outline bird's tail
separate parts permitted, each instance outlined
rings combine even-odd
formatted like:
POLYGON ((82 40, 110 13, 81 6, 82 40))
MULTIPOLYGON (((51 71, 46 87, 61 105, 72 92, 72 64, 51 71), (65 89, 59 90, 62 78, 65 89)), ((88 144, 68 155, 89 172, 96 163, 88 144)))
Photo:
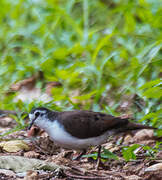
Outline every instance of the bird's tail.
POLYGON ((127 127, 125 127, 129 130, 143 129, 157 129, 157 128, 146 125, 143 125, 138 123, 128 122, 127 127))

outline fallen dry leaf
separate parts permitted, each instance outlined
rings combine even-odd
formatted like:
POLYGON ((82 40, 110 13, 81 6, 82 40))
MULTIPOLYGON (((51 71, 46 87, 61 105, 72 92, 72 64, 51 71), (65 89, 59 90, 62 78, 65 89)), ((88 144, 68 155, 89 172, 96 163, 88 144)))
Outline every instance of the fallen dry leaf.
POLYGON ((156 164, 155 164, 145 169, 145 172, 154 171, 162 170, 162 163, 158 163, 156 164))
POLYGON ((27 131, 27 136, 29 137, 33 137, 41 135, 41 133, 44 131, 42 130, 38 127, 34 125, 33 125, 30 130, 27 131))
POLYGON ((13 91, 18 91, 23 87, 27 87, 25 88, 31 89, 35 86, 36 78, 36 76, 32 76, 32 77, 25 79, 16 83, 11 85, 10 89, 13 91))
POLYGON ((30 170, 26 173, 28 174, 24 177, 24 180, 31 180, 29 179, 34 180, 38 180, 38 175, 40 174, 36 171, 30 170))
POLYGON ((124 137, 124 141, 123 144, 130 144, 128 143, 133 142, 133 137, 129 134, 124 137))
POLYGON ((0 169, 9 169, 14 171, 15 172, 22 172, 30 170, 50 170, 52 171, 58 168, 63 169, 68 169, 68 167, 63 166, 59 166, 56 164, 52 162, 47 162, 45 161, 32 158, 26 158, 19 156, 0 156, 0 169))
POLYGON ((0 169, 0 174, 6 174, 4 175, 9 176, 16 177, 15 173, 13 171, 4 169, 0 169))
POLYGON ((2 147, 2 149, 8 152, 17 152, 21 150, 29 150, 30 149, 27 143, 26 143, 22 140, 15 140, 11 141, 3 142, 0 143, 0 147, 2 147))
POLYGON ((14 98, 14 101, 17 102, 18 100, 22 100, 24 102, 26 101, 31 102, 36 99, 40 100, 38 101, 48 102, 52 100, 51 93, 52 88, 55 87, 61 86, 63 85, 59 82, 50 82, 46 83, 45 89, 47 90, 43 94, 41 88, 36 88, 36 81, 43 78, 43 76, 42 72, 38 72, 38 73, 29 78, 25 79, 14 84, 10 87, 11 91, 18 91, 18 95, 14 98))

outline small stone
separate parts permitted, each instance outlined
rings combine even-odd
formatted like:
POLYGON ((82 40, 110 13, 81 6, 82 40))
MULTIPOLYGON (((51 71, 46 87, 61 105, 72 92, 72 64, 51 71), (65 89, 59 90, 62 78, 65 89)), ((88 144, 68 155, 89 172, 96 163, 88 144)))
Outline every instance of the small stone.
POLYGON ((134 139, 136 141, 140 141, 145 140, 152 139, 154 135, 153 132, 153 130, 144 129, 139 131, 135 134, 134 139))

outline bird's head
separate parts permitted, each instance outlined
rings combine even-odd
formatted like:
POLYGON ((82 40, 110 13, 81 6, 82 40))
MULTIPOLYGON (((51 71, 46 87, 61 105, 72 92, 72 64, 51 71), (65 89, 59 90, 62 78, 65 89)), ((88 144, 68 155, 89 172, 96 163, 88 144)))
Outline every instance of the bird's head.
POLYGON ((48 115, 50 111, 49 109, 43 107, 39 107, 39 108, 32 109, 30 113, 29 114, 30 124, 28 128, 30 130, 33 124, 34 124, 40 127, 44 127, 44 125, 48 119, 48 115))

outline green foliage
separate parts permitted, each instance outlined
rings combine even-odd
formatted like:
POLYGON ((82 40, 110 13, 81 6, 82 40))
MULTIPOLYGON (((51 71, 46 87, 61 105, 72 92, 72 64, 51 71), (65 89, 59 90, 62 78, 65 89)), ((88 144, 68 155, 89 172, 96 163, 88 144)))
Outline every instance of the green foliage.
POLYGON ((101 154, 101 157, 105 159, 111 159, 118 160, 118 156, 108 150, 104 148, 103 147, 104 153, 101 154))
POLYGON ((149 146, 143 146, 143 148, 146 152, 147 155, 151 157, 155 158, 156 153, 157 153, 162 150, 162 146, 161 148, 162 142, 156 142, 156 144, 153 148, 149 146))
POLYGON ((122 150, 122 152, 123 156, 126 161, 133 160, 137 159, 136 158, 136 156, 134 152, 136 149, 140 147, 140 145, 139 144, 135 144, 133 145, 129 147, 130 146, 125 146, 122 150))
POLYGON ((67 1, 47 0, 35 0, 31 1, 27 0, 18 0, 14 1, 8 0, 0 0, 0 42, 0 109, 11 109, 24 111, 28 112, 33 107, 40 105, 44 105, 52 108, 56 110, 89 109, 97 111, 103 111, 115 115, 119 115, 119 108, 123 98, 129 99, 130 96, 136 94, 145 101, 145 105, 142 105, 140 112, 135 106, 132 108, 130 106, 126 113, 131 111, 136 119, 161 127, 161 106, 160 102, 161 94, 161 76, 160 69, 162 64, 161 57, 162 36, 161 35, 161 15, 162 9, 160 0, 129 0, 125 1, 107 0, 71 0, 67 1), (62 83, 63 87, 53 89, 52 94, 53 100, 46 104, 39 100, 32 102, 16 102, 13 100, 16 95, 16 93, 6 94, 12 84, 20 80, 30 77, 39 71, 42 71, 44 75, 44 82, 37 82, 37 86, 42 87, 42 84, 49 81, 58 81, 62 83), (79 91, 78 95, 74 95, 77 101, 72 101, 72 97, 75 90, 79 91))
MULTIPOLYGON (((118 160, 118 156, 108 150, 104 148, 103 149, 103 153, 101 153, 101 159, 105 160, 106 159, 111 159, 118 160)), ((94 154, 83 155, 83 157, 88 157, 89 158, 90 157, 96 160, 97 158, 97 153, 92 153, 94 154)))
POLYGON ((144 90, 143 95, 144 96, 146 96, 148 98, 162 98, 162 90, 161 86, 162 84, 160 79, 155 79, 157 80, 153 80, 144 84, 144 85, 139 88, 142 90, 144 90))
POLYGON ((126 161, 135 160, 136 158, 136 154, 133 152, 140 147, 142 147, 142 149, 146 152, 145 154, 150 157, 155 158, 157 152, 161 151, 162 149, 161 145, 162 143, 162 142, 156 142, 156 145, 154 147, 146 146, 148 145, 143 145, 135 144, 131 146, 127 146, 123 147, 122 152, 123 156, 126 161))

